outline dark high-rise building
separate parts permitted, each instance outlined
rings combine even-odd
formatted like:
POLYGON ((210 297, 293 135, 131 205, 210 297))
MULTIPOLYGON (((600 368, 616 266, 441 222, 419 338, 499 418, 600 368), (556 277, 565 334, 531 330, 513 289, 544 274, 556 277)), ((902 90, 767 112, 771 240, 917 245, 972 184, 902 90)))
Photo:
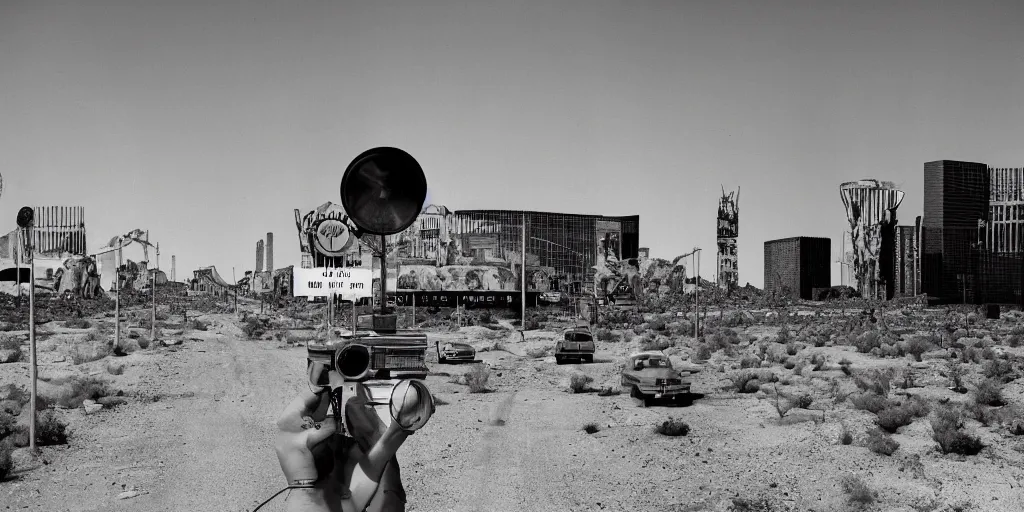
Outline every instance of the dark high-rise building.
POLYGON ((830 265, 831 243, 830 238, 808 237, 795 237, 777 240, 766 241, 764 250, 765 292, 809 300, 815 300, 821 291, 829 288, 831 283, 830 265))
POLYGON ((979 225, 987 218, 989 207, 990 181, 987 165, 981 163, 940 160, 924 164, 924 210, 921 239, 922 291, 939 303, 977 302, 980 298, 978 292, 980 270, 979 265, 979 225))

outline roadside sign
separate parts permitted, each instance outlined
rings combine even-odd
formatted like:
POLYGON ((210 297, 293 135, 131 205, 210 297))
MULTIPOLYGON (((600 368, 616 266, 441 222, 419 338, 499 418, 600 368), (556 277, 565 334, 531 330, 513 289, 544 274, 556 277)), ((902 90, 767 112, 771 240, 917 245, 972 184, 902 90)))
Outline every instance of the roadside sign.
POLYGON ((293 273, 293 295, 297 297, 313 297, 317 296, 328 297, 334 295, 340 296, 344 300, 354 300, 372 296, 372 270, 363 268, 294 268, 293 273))

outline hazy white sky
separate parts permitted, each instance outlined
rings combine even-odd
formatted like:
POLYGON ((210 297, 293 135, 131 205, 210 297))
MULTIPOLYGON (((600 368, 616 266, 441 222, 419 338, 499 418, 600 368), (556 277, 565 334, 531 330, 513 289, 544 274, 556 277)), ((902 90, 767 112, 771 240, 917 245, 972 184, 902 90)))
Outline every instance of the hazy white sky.
POLYGON ((940 159, 971 160, 1002 167, 1024 167, 1024 2, 862 1, 406 1, 88 1, 0 0, 0 170, 6 183, 0 202, 0 227, 11 230, 21 205, 82 205, 92 248, 132 228, 148 229, 161 246, 161 267, 176 253, 180 280, 200 266, 215 265, 227 279, 255 266, 255 245, 269 230, 275 233, 275 266, 300 262, 293 211, 339 200, 338 184, 349 160, 370 147, 387 145, 405 148, 424 165, 432 201, 456 209, 497 208, 619 215, 640 214, 640 243, 667 260, 696 246, 705 248, 701 271, 709 279, 714 274, 715 218, 720 187, 741 187, 739 257, 741 283, 763 284, 763 241, 799 235, 831 237, 836 255, 846 222, 837 186, 863 177, 895 181, 908 193, 899 217, 907 225, 921 212, 923 162, 940 159))

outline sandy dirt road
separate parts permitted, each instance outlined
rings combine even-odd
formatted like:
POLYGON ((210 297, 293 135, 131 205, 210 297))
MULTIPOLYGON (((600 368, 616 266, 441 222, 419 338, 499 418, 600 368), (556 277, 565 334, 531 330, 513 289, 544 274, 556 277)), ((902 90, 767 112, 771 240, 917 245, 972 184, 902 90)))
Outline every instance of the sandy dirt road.
MULTIPOLYGON (((473 394, 450 378, 469 368, 427 362, 434 373, 426 380, 433 394, 444 402, 429 423, 403 446, 398 455, 411 511, 582 511, 586 510, 725 511, 734 496, 771 495, 775 510, 853 510, 837 482, 840 473, 860 474, 877 492, 883 510, 911 512, 928 503, 955 503, 968 499, 991 511, 1024 511, 1024 471, 1016 466, 1021 451, 1009 447, 991 455, 963 460, 936 455, 920 420, 895 437, 904 445, 892 458, 876 455, 861 447, 837 444, 841 423, 860 433, 870 425, 865 411, 830 410, 828 421, 778 421, 768 401, 721 390, 725 375, 711 370, 699 373, 694 390, 707 395, 690 406, 638 408, 626 395, 569 394, 564 389, 573 371, 592 375, 596 387, 615 382, 624 344, 601 344, 595 364, 556 366, 551 358, 525 358, 526 349, 549 343, 547 339, 528 338, 525 343, 507 343, 508 351, 480 351, 491 370, 490 393, 473 394), (654 426, 670 417, 683 418, 692 428, 687 437, 665 437, 654 432, 654 426), (901 462, 913 454, 925 461, 920 472, 901 462), (589 435, 581 427, 594 422, 601 430, 589 435)), ((69 446, 46 447, 37 462, 18 452, 18 473, 0 486, 0 509, 60 511, 248 511, 285 485, 272 449, 276 415, 304 384, 305 349, 276 342, 243 340, 232 315, 211 315, 214 324, 207 333, 194 333, 179 347, 139 351, 125 358, 125 374, 111 378, 118 387, 142 396, 114 409, 87 415, 80 409, 60 411, 72 430, 69 446), (141 494, 125 499, 117 497, 132 488, 141 494)), ((453 338, 471 342, 480 349, 494 344, 471 332, 431 335, 432 339, 453 338)), ((76 366, 76 371, 100 372, 103 361, 76 366)), ((281 497, 261 510, 284 510, 281 497)))

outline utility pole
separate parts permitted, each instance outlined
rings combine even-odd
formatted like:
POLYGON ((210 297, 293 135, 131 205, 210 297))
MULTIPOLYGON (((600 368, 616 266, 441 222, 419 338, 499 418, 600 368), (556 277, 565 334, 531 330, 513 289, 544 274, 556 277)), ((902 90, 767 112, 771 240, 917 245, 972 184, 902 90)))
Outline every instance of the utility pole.
POLYGON ((238 286, 235 272, 235 268, 233 265, 232 270, 233 285, 234 293, 234 313, 238 314, 237 313, 237 290, 238 286))
POLYGON ((522 254, 520 255, 521 259, 519 263, 519 271, 521 280, 522 294, 522 309, 520 312, 522 315, 519 320, 519 325, 520 331, 526 332, 526 212, 522 211, 522 254))
POLYGON ((120 283, 122 259, 122 238, 118 238, 117 261, 116 283, 115 290, 115 348, 120 346, 120 333, 121 329, 120 312, 120 283))
POLYGON ((29 335, 30 339, 31 381, 32 379, 30 402, 30 451, 35 455, 38 449, 36 443, 37 419, 37 404, 38 394, 37 390, 38 366, 36 340, 35 334, 34 307, 35 276, 33 239, 34 239, 33 225, 31 222, 27 228, 28 234, 28 251, 30 271, 29 310, 29 335))

